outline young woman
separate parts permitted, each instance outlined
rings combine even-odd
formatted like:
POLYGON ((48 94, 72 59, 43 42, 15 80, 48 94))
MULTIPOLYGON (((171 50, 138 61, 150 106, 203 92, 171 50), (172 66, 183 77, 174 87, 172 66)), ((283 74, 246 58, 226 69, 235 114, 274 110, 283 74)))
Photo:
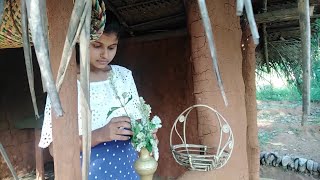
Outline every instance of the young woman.
MULTIPOLYGON (((134 133, 130 130, 131 126, 129 116, 137 120, 142 118, 136 105, 140 101, 131 71, 123 67, 116 65, 109 65, 116 55, 119 38, 120 26, 114 15, 107 15, 107 20, 105 29, 103 35, 96 41, 90 43, 90 103, 92 114, 92 144, 89 174, 89 179, 140 179, 136 173, 133 166, 134 162, 137 158, 137 153, 133 148, 130 141, 130 136, 134 133), (120 99, 124 93, 132 96, 132 100, 123 108, 116 109, 109 117, 108 112, 113 107, 121 107, 120 99)), ((49 100, 47 100, 41 138, 39 146, 45 148, 52 145, 51 106, 49 100)), ((79 124, 80 146, 81 144, 81 117, 79 112, 79 124)), ((79 83, 78 85, 78 93, 79 91, 79 83)))

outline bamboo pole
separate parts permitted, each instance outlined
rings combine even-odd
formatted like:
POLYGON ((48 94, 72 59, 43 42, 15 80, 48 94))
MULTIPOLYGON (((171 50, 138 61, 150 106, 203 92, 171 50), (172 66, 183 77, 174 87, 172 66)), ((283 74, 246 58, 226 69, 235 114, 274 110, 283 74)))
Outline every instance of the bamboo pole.
POLYGON ((51 104, 56 113, 56 115, 61 117, 63 115, 63 111, 61 105, 61 104, 57 90, 55 86, 54 80, 52 74, 51 66, 49 56, 49 47, 46 37, 43 26, 44 22, 42 20, 46 18, 46 14, 40 12, 42 7, 40 0, 26 0, 26 4, 29 24, 30 24, 30 29, 34 46, 36 52, 37 58, 40 68, 41 73, 45 83, 45 87, 51 100, 51 104))
POLYGON ((23 46, 25 61, 26 68, 29 86, 29 88, 32 100, 35 116, 38 121, 39 117, 38 108, 37 105, 35 91, 34 86, 34 82, 33 65, 32 58, 31 47, 29 39, 29 31, 27 15, 26 2, 23 0, 21 0, 21 12, 22 30, 23 46))
POLYGON ((244 4, 244 0, 237 0, 237 11, 236 12, 237 16, 241 16, 243 13, 244 4))
POLYGON ((304 124, 307 120, 310 113, 310 79, 311 59, 310 57, 311 51, 310 49, 311 43, 310 18, 309 4, 309 0, 299 0, 298 3, 299 14, 300 20, 299 18, 301 36, 302 56, 303 81, 303 104, 302 109, 303 113, 302 118, 301 125, 304 126, 304 124))
MULTIPOLYGON (((267 27, 266 23, 264 23, 262 24, 263 34, 263 39, 264 47, 263 45, 264 51, 264 55, 267 66, 267 71, 270 72, 269 62, 268 45, 268 39, 267 41, 268 36, 267 31, 267 27)), ((263 11, 264 13, 267 12, 267 0, 264 0, 263 3, 263 11)))
MULTIPOLYGON (((39 114, 37 105, 35 92, 34 85, 34 79, 33 68, 32 57, 29 33, 26 3, 24 0, 21 0, 21 15, 22 27, 23 47, 27 74, 32 101, 36 120, 39 120, 39 114)), ((35 134, 35 146, 36 168, 36 180, 43 180, 44 178, 44 172, 43 155, 43 151, 38 145, 40 138, 41 134, 41 130, 35 128, 34 132, 35 134)))
POLYGON ((85 13, 86 15, 84 25, 81 30, 80 37, 80 94, 79 101, 81 117, 82 117, 82 180, 88 180, 88 175, 90 163, 91 145, 91 121, 90 100, 90 96, 89 92, 90 88, 89 85, 90 63, 90 52, 89 48, 90 42, 90 28, 92 1, 90 0, 86 0, 85 5, 89 7, 85 13))
POLYGON ((249 24, 252 35, 253 40, 255 45, 259 44, 259 37, 260 39, 259 35, 253 11, 252 4, 251 0, 244 0, 244 4, 246 11, 249 24))
POLYGON ((13 177, 14 177, 15 180, 18 180, 18 177, 10 161, 10 159, 9 159, 7 154, 2 144, 0 142, 0 152, 2 155, 4 159, 7 164, 7 165, 11 172, 13 177))
POLYGON ((65 77, 72 53, 72 49, 74 48, 75 44, 80 33, 80 31, 84 23, 85 19, 85 13, 83 12, 88 12, 86 8, 90 8, 87 5, 86 7, 84 2, 80 0, 77 0, 72 11, 71 18, 68 29, 67 37, 66 37, 60 64, 58 72, 56 84, 58 92, 59 91, 62 85, 64 78, 65 77))
POLYGON ((204 28, 205 29, 206 37, 207 37, 210 50, 211 57, 213 62, 213 68, 215 71, 215 72, 220 90, 222 96, 226 107, 228 104, 227 98, 225 93, 224 88, 220 74, 220 73, 217 60, 216 50, 214 42, 213 31, 212 33, 212 28, 210 20, 207 9, 205 0, 198 0, 199 10, 200 10, 204 28))

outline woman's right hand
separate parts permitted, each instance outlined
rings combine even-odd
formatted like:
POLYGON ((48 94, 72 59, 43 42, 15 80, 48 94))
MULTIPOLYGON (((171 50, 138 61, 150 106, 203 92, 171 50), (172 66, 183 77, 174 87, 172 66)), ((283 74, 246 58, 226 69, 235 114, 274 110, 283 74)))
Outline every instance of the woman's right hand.
POLYGON ((109 123, 100 129, 100 133, 99 133, 101 137, 100 137, 103 142, 111 141, 116 140, 129 140, 133 133, 130 129, 131 129, 131 123, 130 118, 125 116, 120 116, 122 117, 115 117, 111 119, 109 123))

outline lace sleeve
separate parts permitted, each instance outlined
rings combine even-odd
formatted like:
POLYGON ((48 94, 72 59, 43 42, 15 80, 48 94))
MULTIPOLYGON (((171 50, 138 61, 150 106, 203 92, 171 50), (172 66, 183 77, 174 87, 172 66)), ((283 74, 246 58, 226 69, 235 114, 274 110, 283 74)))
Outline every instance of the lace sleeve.
POLYGON ((39 143, 39 147, 44 148, 46 148, 51 144, 52 140, 52 125, 51 108, 51 103, 49 98, 47 98, 46 103, 44 114, 44 119, 42 128, 40 141, 39 143))

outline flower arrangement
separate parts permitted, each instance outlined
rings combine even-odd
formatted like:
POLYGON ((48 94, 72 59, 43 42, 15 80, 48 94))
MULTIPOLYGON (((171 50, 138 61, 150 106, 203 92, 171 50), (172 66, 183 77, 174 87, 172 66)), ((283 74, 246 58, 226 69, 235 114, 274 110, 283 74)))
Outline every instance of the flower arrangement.
POLYGON ((151 119, 150 120, 151 109, 150 105, 146 104, 143 98, 141 96, 140 99, 140 104, 138 105, 138 109, 139 109, 142 116, 142 120, 132 120, 131 122, 133 134, 132 141, 133 146, 139 153, 141 149, 142 148, 146 148, 150 153, 152 152, 154 156, 154 157, 158 162, 159 156, 159 151, 157 146, 157 142, 154 138, 153 136, 153 132, 162 127, 161 120, 158 116, 155 116, 151 119))
POLYGON ((146 148, 150 153, 153 153, 155 159, 158 161, 159 157, 159 151, 157 145, 158 144, 156 139, 154 138, 153 133, 158 129, 162 127, 161 120, 158 116, 154 116, 151 120, 150 117, 151 111, 151 107, 150 105, 145 103, 145 100, 141 97, 139 97, 139 102, 137 105, 138 110, 139 110, 142 117, 140 120, 136 120, 129 114, 128 113, 125 107, 132 99, 132 95, 131 94, 126 92, 122 93, 121 98, 118 94, 115 84, 113 80, 113 75, 111 75, 111 86, 115 94, 121 105, 121 107, 112 107, 108 113, 107 112, 107 116, 111 115, 113 111, 114 111, 120 108, 123 108, 126 113, 126 116, 130 117, 131 121, 131 130, 133 131, 133 135, 131 139, 132 144, 136 151, 140 152, 142 148, 146 148))

